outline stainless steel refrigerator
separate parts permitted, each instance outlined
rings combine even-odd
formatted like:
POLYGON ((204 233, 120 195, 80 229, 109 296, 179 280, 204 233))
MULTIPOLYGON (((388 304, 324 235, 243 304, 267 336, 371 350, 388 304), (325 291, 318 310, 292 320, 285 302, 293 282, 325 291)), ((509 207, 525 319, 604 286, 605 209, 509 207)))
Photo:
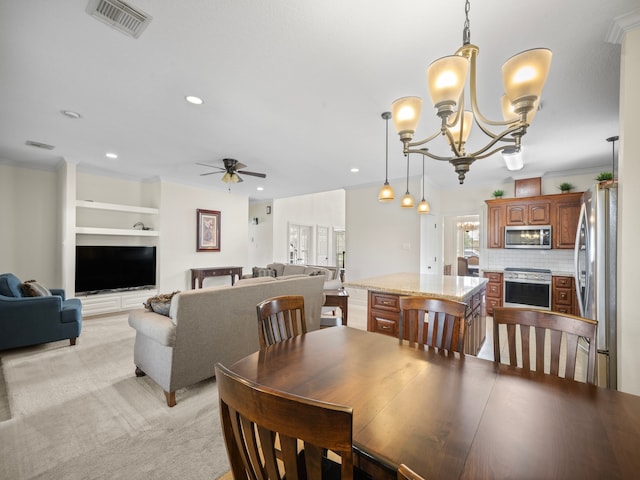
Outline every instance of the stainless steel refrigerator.
POLYGON ((617 256, 616 248, 617 242, 617 182, 606 184, 596 184, 583 194, 575 246, 575 280, 580 315, 598 321, 597 350, 597 360, 596 364, 598 380, 598 385, 617 389, 617 313, 616 290, 617 256))

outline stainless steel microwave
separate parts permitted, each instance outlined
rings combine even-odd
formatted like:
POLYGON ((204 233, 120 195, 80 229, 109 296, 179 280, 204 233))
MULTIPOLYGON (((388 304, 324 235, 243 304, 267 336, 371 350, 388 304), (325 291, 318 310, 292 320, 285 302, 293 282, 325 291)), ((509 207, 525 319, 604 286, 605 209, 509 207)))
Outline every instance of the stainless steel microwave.
POLYGON ((505 226, 505 237, 504 248, 527 249, 551 249, 552 233, 551 225, 542 225, 540 226, 505 226))

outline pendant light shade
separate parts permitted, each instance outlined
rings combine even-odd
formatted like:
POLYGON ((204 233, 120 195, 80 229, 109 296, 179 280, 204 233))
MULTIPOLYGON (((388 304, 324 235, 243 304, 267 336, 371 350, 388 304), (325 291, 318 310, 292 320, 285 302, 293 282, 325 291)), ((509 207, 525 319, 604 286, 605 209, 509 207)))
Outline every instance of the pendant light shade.
POLYGON ((426 214, 430 212, 430 205, 425 199, 424 176, 425 178, 425 159, 423 155, 422 159, 423 163, 422 168, 423 166, 422 179, 422 198, 417 207, 418 214, 426 214))
POLYGON ((503 64, 502 69, 503 81, 505 92, 511 103, 515 106, 517 111, 517 104, 525 100, 535 101, 540 98, 541 93, 547 78, 550 67, 552 54, 551 50, 544 48, 538 48, 525 51, 513 56, 503 64))
POLYGON ((433 106, 437 109, 439 115, 443 114, 447 115, 451 114, 460 97, 465 84, 469 68, 469 60, 463 56, 457 55, 451 55, 439 59, 431 63, 427 69, 427 82, 433 106))
POLYGON ((388 181, 388 124, 391 117, 391 112, 385 112, 380 116, 385 120, 386 128, 386 141, 385 164, 385 182, 379 192, 378 199, 381 203, 386 203, 394 200, 394 192, 388 181))
POLYGON ((392 103, 392 113, 395 127, 398 134, 401 134, 405 132, 410 132, 412 136, 416 129, 421 114, 422 104, 422 99, 419 97, 403 97, 396 100, 392 103))
POLYGON ((402 198, 401 201, 401 207, 404 208, 413 208, 415 204, 414 200, 412 196, 409 191, 409 155, 407 155, 407 175, 406 192, 402 198))

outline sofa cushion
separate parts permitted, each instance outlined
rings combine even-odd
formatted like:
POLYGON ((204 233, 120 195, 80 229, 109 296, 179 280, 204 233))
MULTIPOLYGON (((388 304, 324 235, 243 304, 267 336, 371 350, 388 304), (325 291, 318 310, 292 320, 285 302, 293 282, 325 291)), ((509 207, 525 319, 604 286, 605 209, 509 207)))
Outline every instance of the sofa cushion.
POLYGON ((248 278, 244 278, 239 280, 235 282, 234 287, 236 287, 251 284, 257 284, 262 283, 275 282, 277 279, 272 276, 261 276, 263 277, 248 278))
POLYGON ((179 293, 179 291, 175 291, 169 294, 162 294, 151 297, 143 304, 146 309, 162 315, 170 317, 170 312, 171 302, 174 296, 179 293))
POLYGON ((285 276, 299 274, 306 274, 305 269, 308 268, 304 265, 290 264, 286 264, 284 267, 283 271, 282 276, 285 276))
POLYGON ((24 297, 31 297, 50 296, 52 295, 51 291, 39 283, 34 280, 29 280, 20 284, 20 289, 24 297))
POLYGON ((266 266, 267 268, 275 270, 276 274, 276 277, 279 277, 283 275, 285 264, 275 262, 277 263, 271 263, 266 266))
POLYGON ((252 276, 253 278, 262 277, 276 277, 276 270, 271 268, 253 267, 252 272, 252 276))
POLYGON ((0 295, 9 297, 20 298, 23 296, 20 287, 21 283, 19 279, 14 275, 10 273, 0 275, 0 295))

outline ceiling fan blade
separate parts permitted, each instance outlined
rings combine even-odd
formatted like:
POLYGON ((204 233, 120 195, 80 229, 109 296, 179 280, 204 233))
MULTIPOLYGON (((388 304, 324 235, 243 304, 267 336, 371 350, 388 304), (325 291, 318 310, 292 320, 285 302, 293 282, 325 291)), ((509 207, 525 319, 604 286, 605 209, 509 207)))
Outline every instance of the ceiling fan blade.
POLYGON ((211 172, 200 174, 200 176, 205 176, 213 174, 220 174, 224 172, 222 171, 218 171, 220 172, 211 172))
POLYGON ((234 165, 233 169, 237 171, 241 169, 246 168, 246 165, 239 162, 238 162, 234 165))
POLYGON ((214 165, 207 164, 201 163, 196 163, 196 165, 204 166, 210 168, 216 168, 221 170, 225 170, 222 167, 214 165))
POLYGON ((247 171, 242 171, 238 170, 237 173, 241 173, 241 174, 253 176, 262 178, 266 178, 266 174, 247 171))

